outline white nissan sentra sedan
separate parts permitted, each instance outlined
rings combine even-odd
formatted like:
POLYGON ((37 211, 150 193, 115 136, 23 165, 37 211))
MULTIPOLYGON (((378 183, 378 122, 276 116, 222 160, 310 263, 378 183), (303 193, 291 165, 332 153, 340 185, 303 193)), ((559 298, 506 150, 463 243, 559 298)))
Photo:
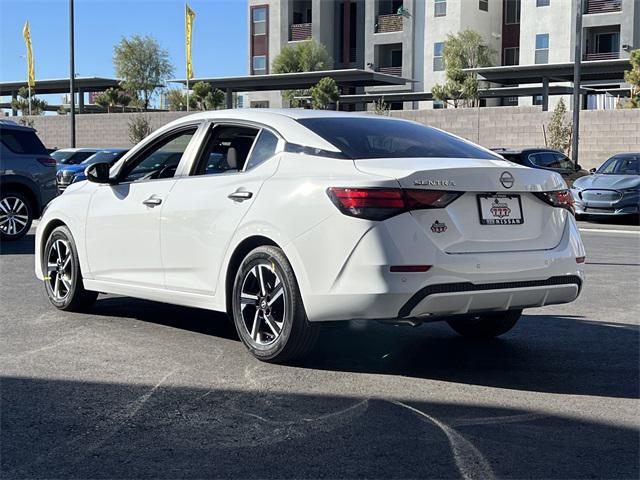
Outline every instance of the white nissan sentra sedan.
POLYGON ((491 338, 511 330, 525 308, 572 302, 581 291, 585 253, 572 212, 572 198, 562 178, 556 173, 519 166, 486 149, 442 131, 413 122, 371 115, 307 110, 240 110, 203 112, 176 120, 150 135, 114 165, 94 164, 86 169, 87 181, 73 184, 48 206, 36 233, 36 271, 53 306, 63 310, 81 310, 96 300, 98 291, 226 312, 233 318, 239 336, 253 355, 264 361, 285 361, 302 355, 311 349, 322 322, 356 319, 386 320, 402 324, 444 320, 460 335, 491 338))

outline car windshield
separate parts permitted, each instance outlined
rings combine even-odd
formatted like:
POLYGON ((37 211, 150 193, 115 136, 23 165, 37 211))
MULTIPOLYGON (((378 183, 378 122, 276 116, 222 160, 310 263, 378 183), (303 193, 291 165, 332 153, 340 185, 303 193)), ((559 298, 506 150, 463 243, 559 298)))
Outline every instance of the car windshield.
POLYGON ((124 155, 125 151, 101 151, 94 154, 82 162, 82 165, 90 165, 96 163, 103 162, 107 162, 112 165, 117 160, 124 155))
POLYGON ((65 151, 59 150, 50 154, 50 156, 54 158, 57 161, 61 163, 67 163, 69 159, 73 156, 75 152, 73 151, 65 151))
POLYGON ((634 154, 632 155, 616 156, 611 158, 598 169, 596 173, 601 174, 624 175, 640 175, 640 154, 634 154))
POLYGON ((418 157, 445 158, 468 158, 497 160, 502 158, 471 143, 436 129, 411 122, 386 118, 368 118, 364 116, 360 118, 343 118, 335 117, 299 119, 298 122, 323 138, 339 149, 348 157, 354 159, 377 158, 414 158, 418 157))

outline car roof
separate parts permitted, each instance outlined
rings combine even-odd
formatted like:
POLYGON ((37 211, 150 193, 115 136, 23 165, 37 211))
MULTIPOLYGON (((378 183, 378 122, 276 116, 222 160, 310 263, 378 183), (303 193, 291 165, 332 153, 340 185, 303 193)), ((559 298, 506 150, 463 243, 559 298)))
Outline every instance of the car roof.
POLYGON ((403 119, 386 117, 373 117, 371 113, 361 112, 348 112, 302 109, 277 109, 244 108, 240 109, 234 109, 207 111, 182 117, 166 125, 157 131, 158 135, 169 129, 195 121, 209 120, 228 121, 242 121, 255 122, 273 128, 288 142, 313 148, 335 152, 341 152, 338 148, 326 140, 302 125, 296 120, 312 118, 382 118, 390 120, 405 122, 403 119))
POLYGON ((547 152, 562 153, 557 150, 551 148, 543 147, 538 147, 516 148, 504 148, 500 147, 498 148, 492 148, 491 150, 498 153, 505 154, 518 154, 534 152, 547 152))
POLYGON ((56 152, 60 151, 61 152, 97 152, 103 150, 98 148, 92 148, 84 147, 82 148, 64 148, 56 150, 56 152))
POLYGON ((128 149, 122 148, 104 148, 103 149, 99 149, 96 153, 102 152, 117 153, 124 152, 128 151, 128 149))
POLYGON ((21 125, 13 121, 14 120, 1 119, 0 122, 0 128, 4 128, 18 130, 29 131, 36 132, 36 129, 33 128, 28 126, 21 125))

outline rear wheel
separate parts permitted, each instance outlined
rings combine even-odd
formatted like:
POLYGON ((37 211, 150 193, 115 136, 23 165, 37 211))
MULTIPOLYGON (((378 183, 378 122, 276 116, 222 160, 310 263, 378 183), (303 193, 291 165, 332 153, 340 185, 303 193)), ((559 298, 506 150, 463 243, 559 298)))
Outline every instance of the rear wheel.
POLYGON ((30 229, 33 218, 33 214, 32 207, 27 197, 20 192, 8 190, 2 192, 0 199, 0 238, 3 240, 16 240, 25 236, 30 229))
POLYGON ((83 283, 77 251, 72 235, 67 226, 60 226, 53 230, 46 243, 43 255, 43 268, 45 272, 45 285, 47 294, 50 301, 56 308, 69 311, 80 311, 94 303, 99 293, 85 290, 83 283))
POLYGON ((452 329, 464 337, 473 338, 491 338, 499 336, 511 330, 517 323, 522 313, 522 310, 509 310, 502 312, 494 312, 482 314, 465 318, 450 320, 447 322, 452 329))
POLYGON ((303 356, 311 350, 318 336, 319 326, 312 324, 308 321, 295 276, 292 267, 283 252, 278 247, 265 246, 256 248, 245 257, 237 272, 232 293, 233 318, 238 334, 245 345, 256 358, 270 362, 280 362, 289 361, 303 356))

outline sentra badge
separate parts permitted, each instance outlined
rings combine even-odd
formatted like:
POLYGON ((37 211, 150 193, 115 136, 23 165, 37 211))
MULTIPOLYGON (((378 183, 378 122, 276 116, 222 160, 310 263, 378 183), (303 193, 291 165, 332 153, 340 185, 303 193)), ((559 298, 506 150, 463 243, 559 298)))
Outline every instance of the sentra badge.
POLYGON ((451 187, 455 186, 455 182, 452 180, 415 180, 413 185, 420 186, 442 186, 451 187))

